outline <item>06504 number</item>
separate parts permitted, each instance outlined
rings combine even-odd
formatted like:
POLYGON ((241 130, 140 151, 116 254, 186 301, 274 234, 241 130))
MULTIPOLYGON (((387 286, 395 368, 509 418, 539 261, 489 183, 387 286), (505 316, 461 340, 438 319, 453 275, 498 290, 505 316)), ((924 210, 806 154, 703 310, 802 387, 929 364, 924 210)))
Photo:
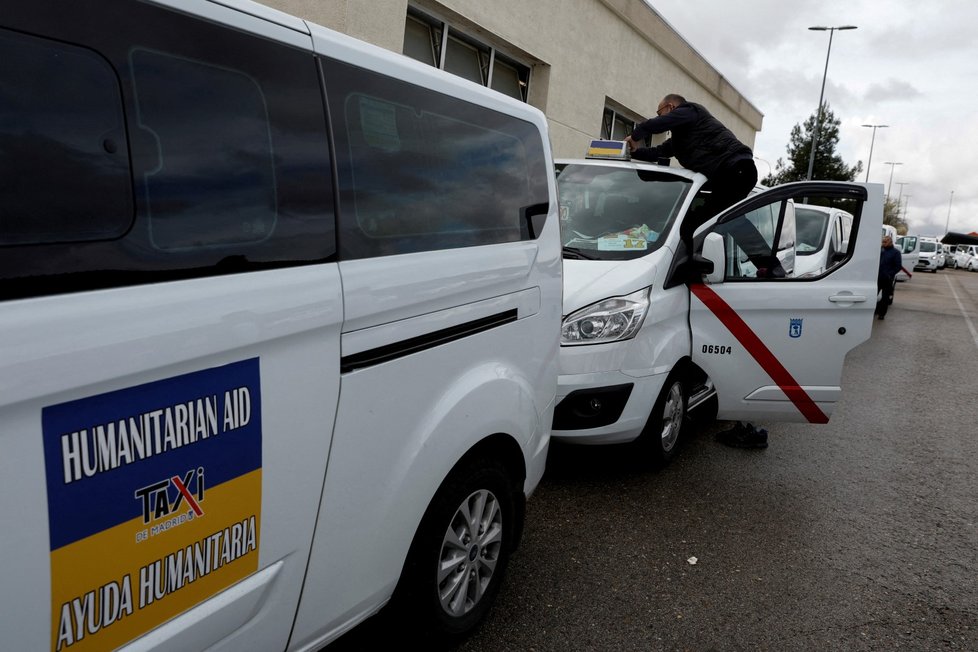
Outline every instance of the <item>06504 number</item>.
POLYGON ((702 353, 707 354, 718 354, 716 355, 731 354, 732 352, 732 346, 717 345, 709 344, 711 345, 703 344, 702 347, 702 353))

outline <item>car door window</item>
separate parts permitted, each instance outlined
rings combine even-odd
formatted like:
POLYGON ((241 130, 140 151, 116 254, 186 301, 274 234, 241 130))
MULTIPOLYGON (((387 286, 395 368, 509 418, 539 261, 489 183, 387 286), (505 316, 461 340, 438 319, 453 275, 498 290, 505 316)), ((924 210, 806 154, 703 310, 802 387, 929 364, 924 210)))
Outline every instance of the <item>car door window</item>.
POLYGON ((777 251, 774 245, 783 203, 779 202, 772 204, 764 205, 717 226, 714 230, 724 236, 726 257, 726 278, 731 280, 740 279, 752 279, 785 276, 785 271, 777 256, 777 251))
MULTIPOLYGON (((862 207, 861 201, 840 196, 834 188, 826 187, 825 196, 787 195, 786 191, 773 189, 743 202, 743 210, 738 214, 736 206, 720 217, 710 230, 724 237, 724 281, 791 280, 809 280, 824 276, 851 258, 854 242, 850 241, 862 207), (820 250, 825 258, 824 266, 813 271, 810 266, 795 271, 795 261, 814 254, 813 249, 820 250), (824 216, 816 235, 811 232, 810 213, 824 216), (796 215, 801 223, 796 225, 796 215)), ((702 241, 707 233, 700 233, 697 240, 702 241)))

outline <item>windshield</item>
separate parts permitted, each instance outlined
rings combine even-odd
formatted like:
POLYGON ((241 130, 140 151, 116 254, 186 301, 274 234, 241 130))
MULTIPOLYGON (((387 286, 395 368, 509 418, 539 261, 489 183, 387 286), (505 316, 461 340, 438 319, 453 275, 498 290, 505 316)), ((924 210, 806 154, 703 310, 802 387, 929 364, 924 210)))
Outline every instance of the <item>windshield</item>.
POLYGON ((921 252, 927 252, 932 253, 937 251, 937 247, 936 242, 928 241, 922 241, 921 244, 921 249, 920 247, 921 252))
POLYGON ((796 233, 797 237, 796 254, 801 255, 811 255, 822 249, 825 243, 829 214, 809 208, 804 208, 796 205, 796 233))
POLYGON ((641 257, 659 248, 663 243, 692 184, 690 180, 672 174, 598 165, 576 164, 556 165, 562 239, 567 250, 587 259, 621 260, 641 257))

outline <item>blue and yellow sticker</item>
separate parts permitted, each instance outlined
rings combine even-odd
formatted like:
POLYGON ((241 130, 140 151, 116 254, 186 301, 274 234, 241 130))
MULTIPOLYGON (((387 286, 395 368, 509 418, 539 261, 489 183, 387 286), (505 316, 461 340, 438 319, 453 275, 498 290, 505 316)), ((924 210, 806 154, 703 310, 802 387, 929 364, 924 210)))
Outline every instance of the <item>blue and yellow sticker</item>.
POLYGON ((132 640, 258 570, 260 524, 262 453, 260 370, 255 358, 47 407, 42 412, 51 553, 52 650, 111 650, 132 640))
POLYGON ((588 158, 600 158, 618 160, 630 160, 630 151, 627 145, 624 141, 592 139, 589 144, 585 157, 588 158))

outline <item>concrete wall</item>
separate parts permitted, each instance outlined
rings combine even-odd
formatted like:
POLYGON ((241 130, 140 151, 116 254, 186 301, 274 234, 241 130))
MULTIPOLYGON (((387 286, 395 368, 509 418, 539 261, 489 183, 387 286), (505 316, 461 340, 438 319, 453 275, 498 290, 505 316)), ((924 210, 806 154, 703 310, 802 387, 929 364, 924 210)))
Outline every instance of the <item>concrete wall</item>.
MULTIPOLYGON (((416 4, 469 34, 531 65, 529 103, 544 111, 549 120, 555 157, 582 156, 589 139, 600 136, 602 114, 608 99, 643 117, 654 115, 659 99, 673 91, 705 106, 750 147, 762 125, 763 115, 654 11, 639 0, 416 0, 416 4)), ((265 0, 268 5, 396 52, 402 52, 407 0, 265 0)))

